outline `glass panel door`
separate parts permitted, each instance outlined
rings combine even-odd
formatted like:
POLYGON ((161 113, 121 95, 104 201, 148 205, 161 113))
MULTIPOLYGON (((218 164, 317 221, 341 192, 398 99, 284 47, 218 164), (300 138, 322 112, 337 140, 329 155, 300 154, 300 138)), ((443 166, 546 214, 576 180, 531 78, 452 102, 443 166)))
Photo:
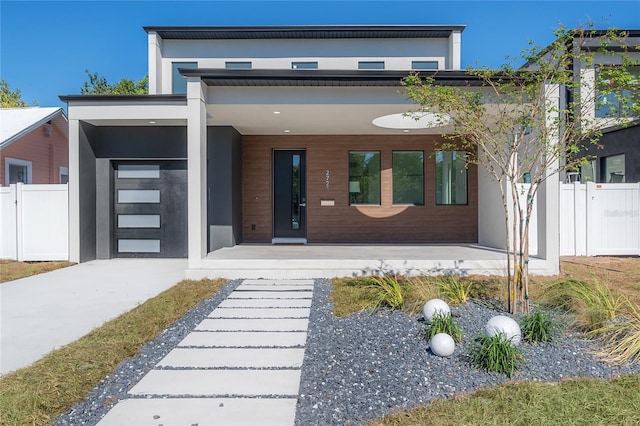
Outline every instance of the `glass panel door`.
POLYGON ((306 238, 306 194, 305 151, 297 150, 275 150, 273 158, 274 194, 274 209, 273 214, 274 238, 306 238))

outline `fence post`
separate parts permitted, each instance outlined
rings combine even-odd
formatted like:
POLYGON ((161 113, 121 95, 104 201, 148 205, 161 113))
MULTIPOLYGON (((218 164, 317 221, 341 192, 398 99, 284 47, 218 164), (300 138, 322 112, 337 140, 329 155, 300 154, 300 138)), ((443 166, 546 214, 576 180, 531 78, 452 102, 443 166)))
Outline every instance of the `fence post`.
POLYGON ((15 190, 16 198, 15 196, 16 204, 16 240, 17 254, 16 252, 17 261, 24 261, 23 244, 23 214, 22 210, 23 206, 22 199, 23 195, 22 192, 23 188, 23 183, 18 183, 15 185, 16 191, 15 190))
POLYGON ((578 227, 579 221, 579 210, 582 206, 580 204, 580 181, 574 181, 572 186, 573 196, 573 225, 574 229, 573 235, 574 251, 573 255, 577 256, 581 255, 582 247, 579 247, 579 243, 580 239, 578 234, 582 232, 578 227))
POLYGON ((596 191, 597 185, 593 182, 587 182, 586 187, 586 256, 595 256, 597 253, 597 234, 596 230, 598 225, 597 222, 598 219, 596 215, 597 213, 596 205, 597 201, 596 196, 596 191))

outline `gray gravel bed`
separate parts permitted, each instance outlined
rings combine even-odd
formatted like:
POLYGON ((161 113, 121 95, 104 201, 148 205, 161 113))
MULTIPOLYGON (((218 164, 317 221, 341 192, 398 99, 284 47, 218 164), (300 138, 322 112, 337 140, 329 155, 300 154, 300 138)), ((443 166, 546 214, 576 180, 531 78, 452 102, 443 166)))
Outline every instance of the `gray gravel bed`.
MULTIPOLYGON (((329 297, 331 287, 330 280, 316 280, 295 424, 299 426, 340 424, 349 425, 383 416, 401 408, 411 408, 439 398, 444 398, 509 381, 506 376, 474 369, 468 363, 466 352, 475 335, 479 334, 490 317, 500 314, 490 303, 471 302, 452 308, 452 314, 463 330, 463 340, 452 357, 442 358, 432 355, 421 332, 424 327, 420 317, 396 311, 360 312, 345 318, 334 318, 329 297)), ((91 392, 86 399, 58 418, 54 425, 94 425, 121 399, 130 398, 126 393, 238 286, 241 280, 229 281, 214 297, 200 303, 144 347, 137 356, 124 361, 91 392)), ((593 344, 576 333, 566 333, 553 344, 521 345, 527 361, 512 380, 554 381, 571 377, 609 377, 625 373, 640 373, 640 365, 608 366, 590 354, 593 344)))
MULTIPOLYGON (((489 318, 504 313, 496 311, 489 303, 468 302, 458 307, 452 307, 452 315, 463 331, 463 342, 457 346, 454 355, 448 358, 437 357, 429 351, 428 344, 420 333, 424 326, 420 317, 396 311, 360 312, 345 318, 334 318, 329 297, 331 286, 329 280, 317 280, 303 367, 301 386, 295 425, 358 424, 363 421, 381 417, 401 408, 411 408, 439 398, 447 398, 509 381, 505 375, 482 371, 471 367, 466 354, 476 335, 480 334, 489 318)), ((625 373, 640 373, 640 365, 611 366, 598 360, 592 353, 594 343, 583 339, 579 333, 565 333, 553 344, 521 345, 526 362, 512 380, 556 381, 572 377, 593 377, 606 378, 625 373)))

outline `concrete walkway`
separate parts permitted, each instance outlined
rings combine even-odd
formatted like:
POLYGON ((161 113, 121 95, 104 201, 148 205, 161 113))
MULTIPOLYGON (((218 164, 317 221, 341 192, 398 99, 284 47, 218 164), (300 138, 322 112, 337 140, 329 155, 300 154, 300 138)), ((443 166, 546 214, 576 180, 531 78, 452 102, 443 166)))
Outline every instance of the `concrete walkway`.
POLYGON ((294 424, 313 289, 313 280, 245 280, 174 349, 135 385, 127 392, 131 398, 119 401, 97 425, 101 426, 122 425, 236 425, 285 426, 294 424))
POLYGON ((76 340, 95 328, 144 302, 171 287, 184 278, 184 271, 188 265, 186 259, 113 259, 93 261, 5 283, 0 285, 0 375, 29 365, 52 350, 76 340))

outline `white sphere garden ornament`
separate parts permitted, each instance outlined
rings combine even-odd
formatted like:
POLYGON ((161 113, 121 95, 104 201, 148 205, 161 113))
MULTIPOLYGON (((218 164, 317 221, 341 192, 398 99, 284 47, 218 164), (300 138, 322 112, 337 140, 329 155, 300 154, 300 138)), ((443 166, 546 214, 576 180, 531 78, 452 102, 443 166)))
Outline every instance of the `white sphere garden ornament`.
POLYGON ((426 322, 430 323, 436 313, 440 313, 442 315, 450 315, 450 309, 447 303, 440 299, 430 299, 424 306, 422 312, 426 322))
POLYGON ((429 343, 432 353, 438 356, 443 357, 447 357, 451 356, 454 352, 455 348, 455 343, 453 338, 449 335, 445 333, 438 333, 432 337, 429 343))
POLYGON ((515 346, 519 345, 521 341, 521 330, 519 324, 513 319, 509 317, 500 315, 492 317, 487 323, 485 327, 485 332, 489 337, 493 337, 499 334, 501 334, 515 346))

